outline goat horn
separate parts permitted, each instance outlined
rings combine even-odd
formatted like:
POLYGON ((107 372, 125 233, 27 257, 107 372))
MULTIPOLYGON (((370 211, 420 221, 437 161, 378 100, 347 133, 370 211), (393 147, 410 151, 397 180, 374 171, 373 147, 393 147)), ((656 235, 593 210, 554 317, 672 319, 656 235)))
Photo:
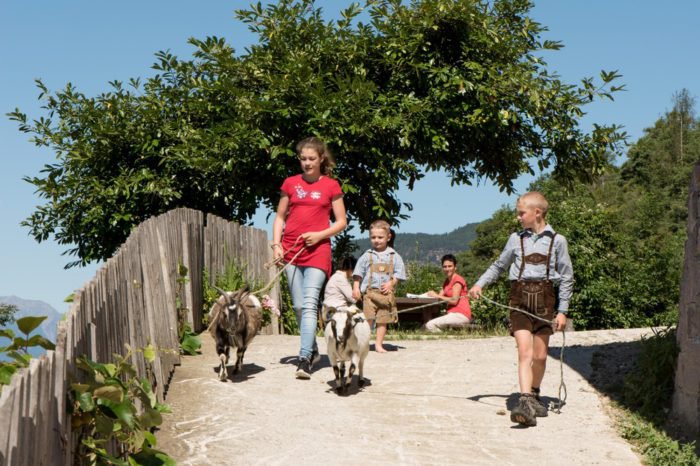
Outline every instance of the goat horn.
POLYGON ((224 296, 228 296, 228 293, 215 285, 212 285, 212 289, 213 288, 222 295, 224 296))

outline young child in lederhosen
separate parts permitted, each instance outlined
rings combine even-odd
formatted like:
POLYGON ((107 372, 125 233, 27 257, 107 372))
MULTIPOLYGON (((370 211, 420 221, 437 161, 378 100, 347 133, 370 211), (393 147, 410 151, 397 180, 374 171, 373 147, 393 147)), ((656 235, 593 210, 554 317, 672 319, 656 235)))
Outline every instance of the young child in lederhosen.
POLYGON ((358 301, 362 298, 363 311, 371 329, 372 324, 376 319, 376 330, 375 351, 379 353, 385 353, 386 349, 382 347, 388 324, 398 322, 398 316, 394 292, 399 281, 406 279, 404 263, 400 256, 388 243, 391 237, 389 222, 378 220, 372 223, 369 230, 372 249, 367 250, 359 259, 353 273, 353 298, 358 301))
MULTIPOLYGON (((538 192, 528 192, 519 198, 516 205, 517 217, 523 228, 521 232, 512 234, 500 256, 479 279, 469 292, 471 298, 479 298, 483 287, 494 282, 507 268, 511 285, 509 306, 527 311, 548 321, 553 321, 557 331, 564 329, 573 287, 573 271, 566 238, 555 232, 545 219, 549 205, 544 196, 538 192), (555 285, 558 285, 558 301, 555 290, 555 285)), ((547 410, 540 398, 540 387, 545 371, 549 340, 553 332, 552 325, 515 310, 510 310, 511 333, 516 341, 518 353, 518 379, 521 393, 517 404, 511 411, 511 421, 528 426, 536 426, 536 417, 547 416, 547 410)))

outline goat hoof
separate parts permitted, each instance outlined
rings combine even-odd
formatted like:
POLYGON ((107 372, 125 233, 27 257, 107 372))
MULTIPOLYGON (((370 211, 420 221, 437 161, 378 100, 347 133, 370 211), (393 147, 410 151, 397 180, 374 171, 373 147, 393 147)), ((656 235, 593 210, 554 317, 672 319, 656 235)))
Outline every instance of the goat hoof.
POLYGON ((358 387, 362 388, 363 387, 364 387, 366 382, 364 378, 359 378, 358 381, 358 387))

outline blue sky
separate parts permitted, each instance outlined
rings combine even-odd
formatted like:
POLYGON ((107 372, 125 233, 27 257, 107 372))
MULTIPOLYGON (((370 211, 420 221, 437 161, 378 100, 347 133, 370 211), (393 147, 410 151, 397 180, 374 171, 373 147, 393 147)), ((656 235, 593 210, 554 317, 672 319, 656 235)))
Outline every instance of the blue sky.
MULTIPOLYGON (((3 0, 0 4, 0 210, 0 296, 12 295, 45 301, 60 311, 68 309, 62 299, 93 277, 98 266, 67 270, 62 268, 70 259, 60 254, 67 248, 48 241, 38 245, 18 223, 31 214, 39 200, 22 177, 37 175, 42 166, 53 161, 51 152, 33 146, 4 115, 18 107, 32 118, 41 117, 34 80, 40 77, 52 91, 70 82, 88 96, 105 91, 109 80, 150 76, 155 52, 167 49, 182 58, 190 58, 193 48, 187 44, 188 37, 224 36, 239 52, 256 38, 232 16, 234 9, 246 7, 250 2, 214 0, 195 2, 177 0, 123 1, 115 3, 84 0, 3 0)), ((590 105, 584 126, 592 122, 624 124, 632 143, 670 107, 672 93, 684 88, 700 98, 700 65, 693 52, 700 39, 697 19, 700 15, 699 0, 675 0, 663 3, 626 0, 536 0, 532 17, 550 28, 544 38, 563 41, 565 49, 545 56, 551 68, 572 84, 585 76, 597 75, 601 69, 619 70, 628 89, 611 102, 590 105)), ((445 233, 467 223, 485 220, 499 207, 515 200, 486 183, 475 187, 452 187, 444 175, 432 173, 411 191, 401 190, 401 200, 414 204, 412 218, 401 225, 399 232, 445 233)), ((331 15, 348 1, 317 1, 331 15)), ((255 217, 256 225, 266 229, 264 211, 255 217)), ((523 191, 531 179, 522 178, 515 187, 523 191)))

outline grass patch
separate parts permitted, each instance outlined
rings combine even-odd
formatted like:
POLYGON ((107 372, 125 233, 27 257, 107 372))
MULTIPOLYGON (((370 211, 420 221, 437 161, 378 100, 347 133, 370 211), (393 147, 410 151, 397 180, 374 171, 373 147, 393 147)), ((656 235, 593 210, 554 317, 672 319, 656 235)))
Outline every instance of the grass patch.
POLYGON ((700 465, 700 458, 696 455, 694 442, 684 443, 672 438, 649 421, 640 415, 618 406, 618 408, 624 415, 618 419, 618 428, 622 436, 633 444, 644 459, 644 464, 651 466, 681 465, 694 466, 700 465))
POLYGON ((639 357, 624 379, 623 383, 611 386, 611 396, 615 401, 611 407, 617 411, 617 427, 621 435, 630 442, 644 458, 644 465, 700 465, 700 459, 697 455, 694 442, 685 442, 672 438, 673 430, 669 426, 669 416, 674 386, 675 367, 678 352, 675 329, 668 328, 660 331, 654 331, 654 335, 641 341, 639 357))

